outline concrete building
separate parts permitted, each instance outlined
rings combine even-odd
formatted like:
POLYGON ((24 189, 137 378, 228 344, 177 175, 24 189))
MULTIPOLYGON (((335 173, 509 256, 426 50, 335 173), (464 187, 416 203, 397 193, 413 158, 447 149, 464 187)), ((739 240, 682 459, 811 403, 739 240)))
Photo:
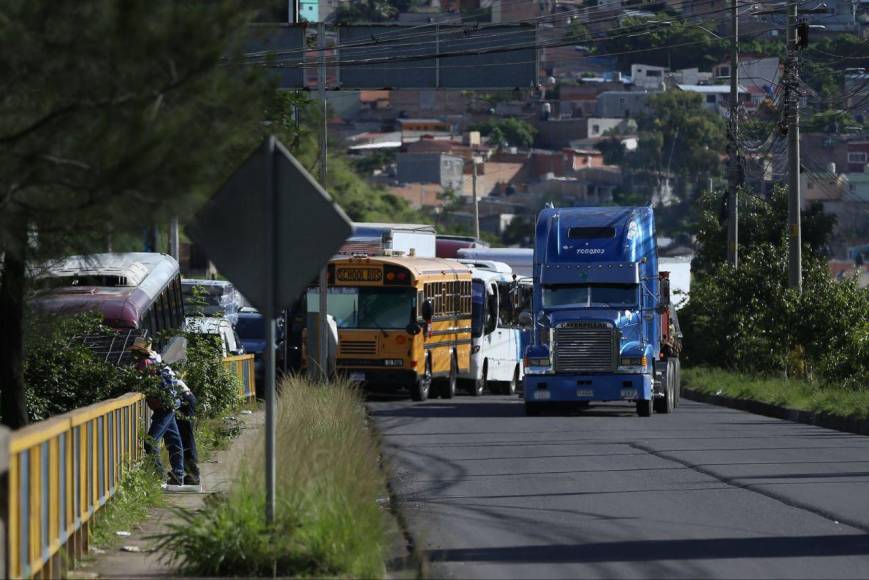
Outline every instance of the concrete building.
POLYGON ((666 67, 655 66, 642 64, 631 64, 631 76, 634 86, 640 89, 654 91, 662 91, 665 87, 665 78, 670 69, 666 67))
MULTIPOLYGON (((729 118, 730 89, 729 85, 677 85, 678 89, 687 92, 700 94, 703 98, 704 105, 708 110, 729 118)), ((738 90, 741 100, 750 102, 750 96, 748 92, 744 87, 740 86, 738 90)))
POLYGON ((628 118, 635 117, 650 112, 648 102, 653 93, 642 91, 606 91, 599 94, 596 101, 595 112, 595 117, 617 118, 615 117, 628 118))
POLYGON ((439 153, 427 154, 416 154, 402 153, 397 156, 397 176, 399 183, 435 183, 444 188, 449 188, 461 193, 463 185, 464 161, 461 157, 439 153))

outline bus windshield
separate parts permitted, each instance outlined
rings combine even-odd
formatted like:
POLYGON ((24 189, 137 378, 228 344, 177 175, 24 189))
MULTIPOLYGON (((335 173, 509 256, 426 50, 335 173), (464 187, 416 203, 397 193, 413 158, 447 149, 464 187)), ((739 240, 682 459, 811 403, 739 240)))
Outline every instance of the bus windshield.
MULTIPOLYGON (((328 301, 328 313, 334 317, 339 328, 348 329, 403 329, 409 324, 411 309, 415 307, 416 290, 409 288, 388 288, 378 287, 344 288, 329 288, 328 301)), ((307 306, 309 314, 319 312, 319 294, 316 288, 308 289, 307 306)))
POLYGON ((544 308, 577 307, 635 307, 638 301, 638 284, 585 284, 583 285, 572 285, 542 286, 542 304, 544 308))

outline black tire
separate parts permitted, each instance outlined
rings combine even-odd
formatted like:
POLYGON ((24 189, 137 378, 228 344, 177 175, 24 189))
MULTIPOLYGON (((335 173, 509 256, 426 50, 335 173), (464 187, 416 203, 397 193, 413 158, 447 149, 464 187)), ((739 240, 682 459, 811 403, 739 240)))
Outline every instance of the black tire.
POLYGON ((470 394, 473 396, 479 396, 483 395, 487 387, 488 361, 484 361, 481 377, 478 379, 470 382, 470 394))
POLYGON ((679 358, 675 358, 674 364, 675 368, 675 379, 674 383, 675 403, 675 407, 678 407, 680 405, 681 397, 681 364, 679 358))
POLYGON ((431 387, 432 380, 431 363, 430 358, 426 358, 425 369, 424 373, 419 377, 416 384, 411 389, 411 397, 413 401, 417 401, 419 402, 427 400, 431 387))
POLYGON ((458 370, 456 357, 454 353, 451 357, 450 370, 449 375, 441 390, 441 396, 445 399, 451 399, 455 396, 457 388, 457 380, 458 370))
POLYGON ((519 366, 517 365, 514 370, 512 379, 504 384, 502 392, 504 395, 511 396, 515 396, 517 392, 519 383, 519 366))
POLYGON ((643 417, 649 417, 652 415, 653 405, 653 400, 639 400, 635 402, 638 416, 643 417))
POLYGON ((654 398, 654 408, 655 412, 663 414, 668 414, 672 413, 675 406, 675 390, 674 386, 675 382, 676 366, 673 359, 667 357, 666 362, 666 366, 664 390, 664 397, 654 398))

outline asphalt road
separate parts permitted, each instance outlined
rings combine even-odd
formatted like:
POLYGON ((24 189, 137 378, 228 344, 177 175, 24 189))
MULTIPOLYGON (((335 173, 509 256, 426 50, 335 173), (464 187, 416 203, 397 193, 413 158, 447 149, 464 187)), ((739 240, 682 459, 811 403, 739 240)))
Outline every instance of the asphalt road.
POLYGON ((869 578, 869 437, 852 435, 683 400, 675 414, 638 418, 632 405, 602 404, 578 415, 526 417, 520 400, 488 396, 477 399, 466 397, 415 404, 408 401, 370 402, 369 407, 383 436, 396 490, 413 534, 430 559, 435 577, 478 578, 869 578))

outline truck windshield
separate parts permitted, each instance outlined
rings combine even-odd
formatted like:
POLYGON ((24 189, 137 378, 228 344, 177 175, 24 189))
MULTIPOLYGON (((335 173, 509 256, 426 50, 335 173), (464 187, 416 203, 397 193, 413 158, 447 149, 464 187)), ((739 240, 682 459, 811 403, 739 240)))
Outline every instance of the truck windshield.
POLYGON ((572 285, 542 286, 542 304, 544 308, 575 307, 632 307, 637 304, 638 296, 638 284, 586 284, 582 285, 572 285))
MULTIPOLYGON (((416 291, 410 288, 362 287, 364 288, 329 288, 328 301, 328 313, 334 317, 339 328, 352 329, 403 329, 410 323, 410 309, 415 306, 416 291)), ((315 288, 307 291, 307 308, 309 313, 319 312, 319 291, 315 288)))

